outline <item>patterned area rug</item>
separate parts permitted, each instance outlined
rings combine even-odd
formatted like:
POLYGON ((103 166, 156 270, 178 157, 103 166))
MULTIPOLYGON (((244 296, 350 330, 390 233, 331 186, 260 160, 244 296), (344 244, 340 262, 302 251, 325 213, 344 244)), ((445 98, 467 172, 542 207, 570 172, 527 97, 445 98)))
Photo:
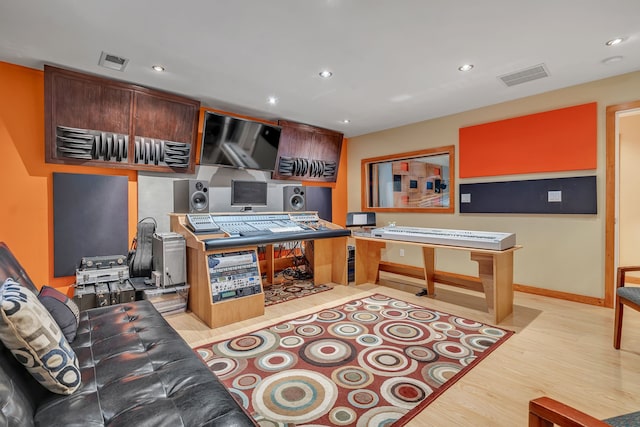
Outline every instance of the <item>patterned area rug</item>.
POLYGON ((264 288, 265 306, 267 306, 280 303, 332 289, 332 286, 322 285, 314 285, 311 281, 295 280, 297 281, 271 285, 264 288))
POLYGON ((508 338, 511 332, 377 294, 372 296, 285 322, 235 338, 202 346, 195 349, 211 369, 261 426, 319 425, 398 426, 407 422, 508 338))

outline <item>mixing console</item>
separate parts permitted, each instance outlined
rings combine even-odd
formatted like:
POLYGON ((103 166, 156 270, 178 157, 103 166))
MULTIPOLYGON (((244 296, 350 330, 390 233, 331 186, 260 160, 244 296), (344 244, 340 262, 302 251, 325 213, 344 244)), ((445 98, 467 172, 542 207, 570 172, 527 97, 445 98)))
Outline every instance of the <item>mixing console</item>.
POLYGON ((244 215, 211 215, 215 222, 219 225, 221 230, 232 236, 255 235, 274 233, 283 233, 308 230, 309 228, 304 225, 292 220, 288 214, 267 214, 261 215, 248 214, 244 215))
POLYGON ((295 213, 290 213, 222 215, 211 214, 211 217, 220 228, 229 237, 209 239, 204 240, 207 250, 241 246, 262 245, 271 243, 301 240, 309 240, 349 236, 351 231, 340 228, 327 228, 320 220, 316 212, 295 213))

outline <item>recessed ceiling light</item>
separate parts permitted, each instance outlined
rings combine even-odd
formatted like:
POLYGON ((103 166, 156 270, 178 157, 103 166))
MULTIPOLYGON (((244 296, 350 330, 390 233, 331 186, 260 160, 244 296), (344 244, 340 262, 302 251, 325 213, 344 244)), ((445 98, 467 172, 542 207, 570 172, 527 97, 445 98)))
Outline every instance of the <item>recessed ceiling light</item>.
POLYGON ((464 64, 459 67, 458 68, 459 71, 463 71, 464 72, 469 71, 474 68, 474 65, 470 64, 464 64))
POLYGON ((165 71, 165 68, 163 66, 159 65, 153 65, 152 68, 154 71, 161 72, 165 71))
POLYGON ((320 77, 327 79, 329 78, 334 74, 331 71, 327 70, 323 70, 319 73, 320 77))
POLYGON ((351 122, 349 119, 345 119, 341 121, 343 122, 341 123, 348 124, 351 122))
POLYGON ((273 105, 277 104, 278 100, 277 97, 273 96, 271 96, 267 98, 267 102, 271 105, 273 105))
POLYGON ((620 37, 609 40, 605 44, 608 46, 613 46, 621 43, 625 40, 624 39, 620 37))

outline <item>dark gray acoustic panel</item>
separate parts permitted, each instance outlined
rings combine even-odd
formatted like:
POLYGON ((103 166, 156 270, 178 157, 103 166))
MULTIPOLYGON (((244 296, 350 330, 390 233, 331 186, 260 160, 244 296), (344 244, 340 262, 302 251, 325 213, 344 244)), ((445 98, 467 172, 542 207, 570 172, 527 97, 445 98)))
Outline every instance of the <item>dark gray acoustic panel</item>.
POLYGON ((310 211, 317 211, 320 218, 327 221, 332 222, 332 189, 328 187, 306 186, 305 189, 306 206, 305 210, 310 211))
POLYGON ((115 176, 61 173, 53 173, 54 258, 54 277, 73 276, 83 256, 117 255, 126 255, 128 250, 128 178, 124 176, 115 176))
POLYGON ((459 184, 459 201, 460 213, 521 213, 544 214, 597 214, 596 176, 591 176, 577 177, 483 183, 459 184))

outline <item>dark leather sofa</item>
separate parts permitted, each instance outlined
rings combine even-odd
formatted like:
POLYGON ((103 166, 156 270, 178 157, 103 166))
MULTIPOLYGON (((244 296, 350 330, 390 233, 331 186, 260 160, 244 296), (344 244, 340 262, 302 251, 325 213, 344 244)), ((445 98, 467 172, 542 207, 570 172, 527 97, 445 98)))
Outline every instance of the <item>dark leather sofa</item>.
MULTIPOLYGON (((71 344, 78 358, 82 379, 80 387, 70 395, 53 394, 39 384, 0 342, 0 426, 202 426, 255 426, 256 424, 197 355, 148 301, 137 301, 129 303, 87 310, 80 313, 80 321, 76 337, 71 344)), ((0 254, 0 279, 13 276, 24 286, 34 287, 19 266, 8 272, 0 254)))

